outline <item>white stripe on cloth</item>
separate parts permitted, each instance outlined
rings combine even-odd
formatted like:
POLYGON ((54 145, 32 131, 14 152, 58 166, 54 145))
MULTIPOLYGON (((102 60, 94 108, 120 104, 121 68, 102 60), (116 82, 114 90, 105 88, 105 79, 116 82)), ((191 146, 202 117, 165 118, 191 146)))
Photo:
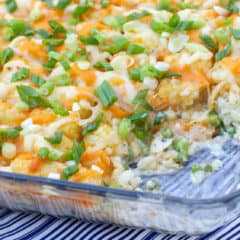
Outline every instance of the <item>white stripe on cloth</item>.
POLYGON ((240 217, 227 225, 210 234, 198 238, 189 236, 182 234, 172 235, 164 233, 159 233, 144 229, 136 229, 128 227, 121 227, 110 224, 96 224, 87 223, 73 219, 61 218, 56 218, 48 216, 44 216, 39 214, 29 214, 18 212, 14 212, 4 209, 0 209, 0 240, 31 240, 29 239, 38 240, 87 240, 197 240, 236 240, 240 239, 240 217))

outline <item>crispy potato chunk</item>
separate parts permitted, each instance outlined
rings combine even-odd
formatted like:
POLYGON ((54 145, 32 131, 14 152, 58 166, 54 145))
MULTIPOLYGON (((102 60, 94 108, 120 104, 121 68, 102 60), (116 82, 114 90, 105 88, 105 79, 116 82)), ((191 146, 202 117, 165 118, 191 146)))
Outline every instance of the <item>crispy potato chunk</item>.
POLYGON ((63 132, 64 135, 71 139, 76 139, 81 140, 82 138, 82 128, 75 122, 68 122, 70 123, 63 124, 58 130, 63 132))
POLYGON ((155 92, 149 92, 148 97, 148 101, 155 111, 160 111, 165 109, 169 106, 173 107, 177 109, 184 109, 198 103, 207 103, 207 100, 209 84, 206 77, 200 73, 196 72, 188 72, 184 71, 179 73, 182 74, 182 77, 178 79, 165 79, 161 80, 157 89, 155 92))
POLYGON ((41 160, 33 157, 31 156, 23 155, 16 158, 12 161, 10 166, 11 166, 13 172, 17 173, 33 175, 37 176, 48 177, 49 173, 54 172, 61 172, 62 168, 62 164, 59 162, 53 162, 41 160))

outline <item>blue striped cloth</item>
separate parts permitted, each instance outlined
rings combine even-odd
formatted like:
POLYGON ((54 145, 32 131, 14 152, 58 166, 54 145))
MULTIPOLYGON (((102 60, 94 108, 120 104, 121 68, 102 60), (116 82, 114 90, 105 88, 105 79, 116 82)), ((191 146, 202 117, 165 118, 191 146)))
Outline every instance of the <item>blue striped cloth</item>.
POLYGON ((20 212, 16 212, 6 209, 0 209, 0 240, 26 240, 30 239, 41 240, 115 240, 149 240, 153 239, 164 240, 218 240, 235 240, 240 239, 240 218, 236 219, 227 225, 213 232, 201 237, 191 237, 184 234, 173 235, 155 232, 150 230, 129 228, 130 227, 121 227, 109 224, 98 224, 88 223, 74 219, 62 218, 61 219, 49 216, 45 216, 37 213, 32 214, 20 212))

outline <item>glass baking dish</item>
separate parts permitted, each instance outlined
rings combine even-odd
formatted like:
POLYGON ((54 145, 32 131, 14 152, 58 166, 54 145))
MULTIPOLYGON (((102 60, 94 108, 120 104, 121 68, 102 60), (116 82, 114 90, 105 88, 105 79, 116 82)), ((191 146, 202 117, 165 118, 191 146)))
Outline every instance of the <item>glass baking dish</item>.
POLYGON ((193 200, 170 196, 163 194, 156 194, 144 192, 129 191, 85 184, 75 183, 38 177, 22 175, 5 172, 0 172, 0 205, 7 208, 25 211, 36 211, 55 216, 67 216, 94 222, 104 222, 139 227, 150 228, 159 231, 165 231, 173 233, 180 232, 185 232, 191 235, 198 235, 209 232, 223 225, 240 214, 240 190, 221 198, 198 200, 193 200))

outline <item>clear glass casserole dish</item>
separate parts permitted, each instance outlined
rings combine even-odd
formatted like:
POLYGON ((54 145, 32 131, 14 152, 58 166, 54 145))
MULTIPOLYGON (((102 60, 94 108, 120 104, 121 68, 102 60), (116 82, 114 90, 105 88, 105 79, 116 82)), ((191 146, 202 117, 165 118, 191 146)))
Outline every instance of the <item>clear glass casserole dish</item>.
POLYGON ((223 225, 240 214, 240 190, 220 198, 211 199, 195 200, 169 196, 162 194, 155 194, 143 192, 130 191, 76 183, 22 175, 4 172, 0 172, 0 205, 12 209, 27 211, 35 211, 56 216, 68 216, 94 222, 109 222, 124 225, 139 227, 149 228, 160 231, 165 231, 173 233, 180 232, 185 232, 192 235, 197 235, 209 232, 223 225))
POLYGON ((191 5, 168 0, 110 1, 100 5, 98 1, 53 1, 0 1, 0 170, 8 169, 12 173, 0 172, 0 206, 27 211, 36 211, 57 216, 67 216, 101 222, 108 222, 171 232, 185 232, 194 236, 213 230, 239 215, 240 157, 240 83, 239 78, 240 18, 236 16, 239 9, 230 0, 229 4, 192 1, 191 5), (105 186, 119 186, 124 189, 136 189, 131 191, 81 184, 76 182, 92 183, 105 186), (53 176, 70 182, 52 180, 53 176), (200 146, 209 148, 195 153, 200 146), (34 177, 30 174, 49 178, 34 177), (21 173, 30 175, 17 175, 21 173))

